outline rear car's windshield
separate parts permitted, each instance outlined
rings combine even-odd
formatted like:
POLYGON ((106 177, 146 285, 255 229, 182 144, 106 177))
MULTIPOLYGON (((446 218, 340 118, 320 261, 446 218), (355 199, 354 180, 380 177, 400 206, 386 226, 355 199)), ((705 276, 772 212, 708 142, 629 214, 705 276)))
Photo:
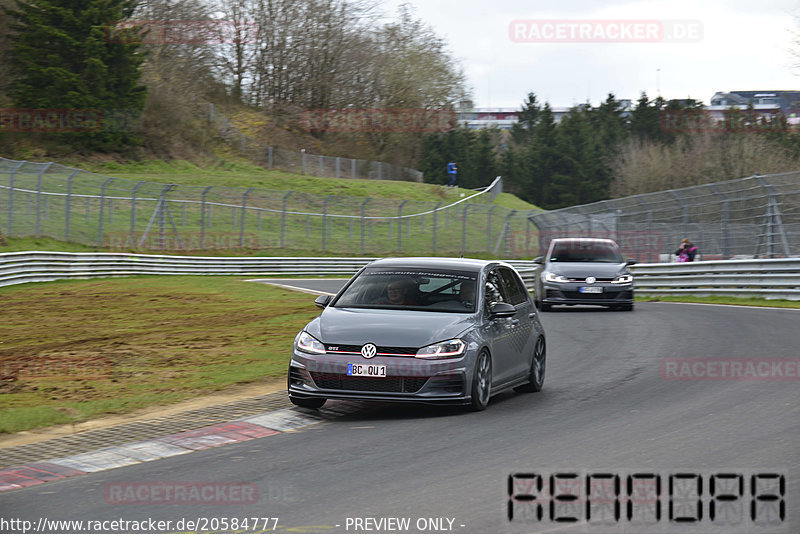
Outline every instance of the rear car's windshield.
POLYGON ((333 303, 333 307, 403 309, 439 312, 470 313, 475 310, 477 279, 477 273, 470 272, 395 268, 367 268, 355 279, 333 303))
POLYGON ((622 257, 617 247, 609 243, 602 243, 587 241, 555 243, 549 258, 549 262, 591 262, 614 263, 623 263, 622 257))

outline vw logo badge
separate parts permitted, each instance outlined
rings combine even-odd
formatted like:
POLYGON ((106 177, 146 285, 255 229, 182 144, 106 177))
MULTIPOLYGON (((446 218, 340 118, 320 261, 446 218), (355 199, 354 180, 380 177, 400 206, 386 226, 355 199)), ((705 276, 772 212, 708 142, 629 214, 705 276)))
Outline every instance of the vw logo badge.
POLYGON ((587 277, 585 281, 588 284, 592 284, 596 282, 596 278, 591 276, 589 277, 587 277))
POLYGON ((365 358, 369 359, 375 357, 377 350, 377 346, 371 343, 367 343, 362 347, 361 351, 361 355, 365 358))

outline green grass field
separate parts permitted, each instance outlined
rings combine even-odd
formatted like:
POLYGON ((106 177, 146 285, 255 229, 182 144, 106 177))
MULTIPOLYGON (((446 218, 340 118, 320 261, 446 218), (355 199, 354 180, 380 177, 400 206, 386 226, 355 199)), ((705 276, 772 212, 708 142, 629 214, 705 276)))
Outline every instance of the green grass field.
POLYGON ((232 385, 285 376, 293 338, 303 325, 320 312, 313 304, 313 296, 230 277, 162 277, 155 276, 20 285, 0 288, 5 320, 0 325, 0 432, 8 433, 57 424, 84 421, 101 415, 127 413, 147 406, 162 405, 220 390, 232 385))

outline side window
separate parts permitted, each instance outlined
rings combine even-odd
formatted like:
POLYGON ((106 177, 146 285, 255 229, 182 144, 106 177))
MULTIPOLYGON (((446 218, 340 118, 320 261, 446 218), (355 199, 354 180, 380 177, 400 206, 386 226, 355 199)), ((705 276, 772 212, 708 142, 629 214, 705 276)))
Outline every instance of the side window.
POLYGON ((485 286, 485 305, 487 309, 493 302, 508 302, 508 299, 506 298, 504 285, 501 276, 496 269, 488 274, 485 286))
POLYGON ((508 298, 507 302, 515 306, 523 303, 527 301, 527 290, 517 276, 511 270, 503 268, 504 269, 500 269, 508 298))

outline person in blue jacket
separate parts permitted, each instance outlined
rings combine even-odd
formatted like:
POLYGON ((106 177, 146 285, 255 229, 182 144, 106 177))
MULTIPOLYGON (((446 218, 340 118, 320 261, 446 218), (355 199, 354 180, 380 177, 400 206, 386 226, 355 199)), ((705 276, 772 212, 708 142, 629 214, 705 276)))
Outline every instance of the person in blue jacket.
POLYGON ((454 186, 456 183, 457 171, 457 167, 454 162, 450 162, 447 166, 447 171, 449 175, 450 180, 447 186, 454 186))

